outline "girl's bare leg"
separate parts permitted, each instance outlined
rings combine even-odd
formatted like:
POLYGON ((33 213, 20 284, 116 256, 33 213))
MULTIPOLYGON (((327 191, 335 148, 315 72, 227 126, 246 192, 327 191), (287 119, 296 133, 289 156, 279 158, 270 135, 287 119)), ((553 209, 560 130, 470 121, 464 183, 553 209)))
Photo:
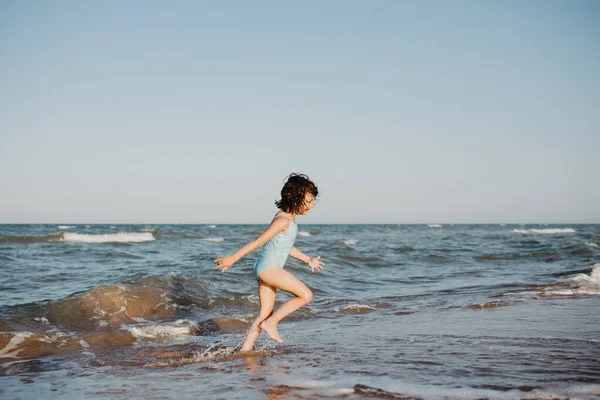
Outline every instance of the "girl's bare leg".
POLYGON ((254 321, 250 327, 240 350, 240 352, 248 352, 252 350, 253 346, 259 335, 260 331, 259 325, 272 313, 275 301, 276 292, 276 288, 263 282, 262 280, 259 280, 258 291, 260 303, 260 309, 259 316, 254 321))
POLYGON ((279 342, 283 342, 277 331, 277 324, 285 317, 311 301, 313 297, 311 290, 301 281, 289 272, 281 268, 273 267, 263 270, 259 275, 261 281, 273 287, 293 294, 296 296, 285 303, 270 316, 260 323, 259 327, 267 332, 271 338, 279 342))

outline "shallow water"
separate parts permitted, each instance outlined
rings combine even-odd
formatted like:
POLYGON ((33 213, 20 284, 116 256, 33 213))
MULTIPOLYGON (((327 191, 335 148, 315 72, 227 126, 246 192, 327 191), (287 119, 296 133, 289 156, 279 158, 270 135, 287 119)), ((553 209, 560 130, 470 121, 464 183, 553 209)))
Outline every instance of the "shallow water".
MULTIPOLYGON (((248 325, 259 309, 252 267, 256 255, 250 255, 224 274, 212 270, 214 257, 233 252, 266 228, 261 225, 0 225, 0 396, 4 399, 46 398, 50 397, 135 399, 158 398, 390 398, 590 399, 600 398, 600 225, 300 225, 296 246, 310 255, 321 255, 326 264, 324 272, 313 274, 302 264, 290 259, 286 268, 303 280, 314 292, 314 301, 281 323, 279 331, 285 342, 281 345, 261 337, 253 354, 242 357, 236 354, 248 325)), ((278 294, 279 303, 290 297, 278 294)))

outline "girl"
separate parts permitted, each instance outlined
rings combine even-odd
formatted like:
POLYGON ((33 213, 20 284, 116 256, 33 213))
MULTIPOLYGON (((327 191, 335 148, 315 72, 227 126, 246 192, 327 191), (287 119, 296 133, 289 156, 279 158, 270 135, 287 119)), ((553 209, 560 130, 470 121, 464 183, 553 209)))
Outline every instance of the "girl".
POLYGON ((232 255, 226 256, 219 256, 214 262, 218 264, 215 268, 224 272, 243 257, 262 246, 262 250, 254 266, 254 274, 258 283, 258 291, 260 302, 260 312, 248 331, 240 352, 247 352, 251 350, 261 330, 266 331, 270 338, 280 342, 284 342, 278 334, 277 325, 283 318, 311 301, 313 296, 311 290, 301 281, 289 272, 283 269, 286 260, 289 255, 309 265, 312 272, 322 270, 324 263, 320 261, 320 256, 310 257, 293 246, 297 232, 297 226, 295 219, 297 215, 305 215, 313 206, 318 193, 317 187, 306 175, 292 173, 288 178, 281 191, 281 200, 274 202, 280 211, 276 214, 268 228, 257 238, 244 246, 232 255), (273 312, 277 288, 290 293, 296 296, 273 312))

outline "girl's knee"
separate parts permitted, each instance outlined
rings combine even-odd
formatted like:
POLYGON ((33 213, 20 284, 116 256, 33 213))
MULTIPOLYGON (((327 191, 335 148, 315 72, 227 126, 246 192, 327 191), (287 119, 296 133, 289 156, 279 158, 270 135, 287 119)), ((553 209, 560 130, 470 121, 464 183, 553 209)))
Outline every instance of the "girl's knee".
POLYGON ((300 296, 305 302, 307 304, 311 302, 313 298, 313 294, 311 290, 310 289, 306 289, 306 291, 303 291, 302 296, 300 296))

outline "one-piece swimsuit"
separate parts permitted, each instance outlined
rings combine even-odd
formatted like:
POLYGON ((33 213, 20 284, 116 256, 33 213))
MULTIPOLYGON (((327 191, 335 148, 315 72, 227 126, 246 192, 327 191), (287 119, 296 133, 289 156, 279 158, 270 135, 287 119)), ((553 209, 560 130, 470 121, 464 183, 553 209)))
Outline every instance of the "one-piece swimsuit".
POLYGON ((297 234, 298 229, 297 225, 291 218, 284 214, 278 214, 272 219, 274 220, 281 216, 287 218, 290 223, 289 229, 285 232, 281 232, 277 234, 263 245, 261 252, 254 266, 254 274, 257 278, 260 272, 270 267, 278 267, 283 268, 289 254, 294 244, 297 234))

